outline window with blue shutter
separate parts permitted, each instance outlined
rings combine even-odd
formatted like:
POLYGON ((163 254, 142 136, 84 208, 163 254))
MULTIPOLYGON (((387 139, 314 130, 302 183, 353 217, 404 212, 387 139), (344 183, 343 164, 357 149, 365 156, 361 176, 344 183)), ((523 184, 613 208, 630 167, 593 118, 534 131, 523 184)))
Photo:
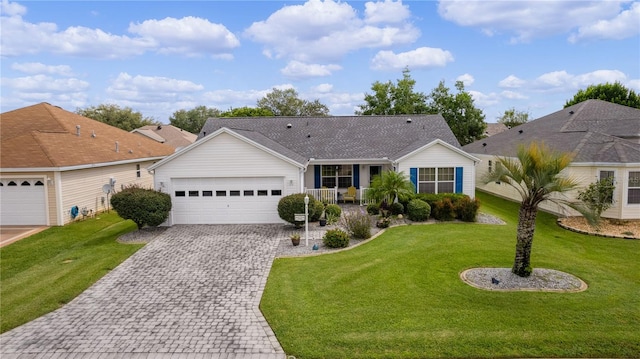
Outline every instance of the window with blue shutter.
POLYGON ((320 188, 321 186, 321 166, 319 165, 314 165, 314 188, 320 188))
POLYGON ((463 191, 463 167, 456 167, 455 170, 455 193, 462 193, 463 191))
POLYGON ((413 185, 414 185, 414 189, 416 192, 417 194, 418 188, 417 182, 418 178, 418 169, 416 168, 410 168, 410 180, 413 185))
POLYGON ((354 164, 353 167, 353 186, 355 186, 358 190, 360 187, 359 168, 359 164, 354 164))

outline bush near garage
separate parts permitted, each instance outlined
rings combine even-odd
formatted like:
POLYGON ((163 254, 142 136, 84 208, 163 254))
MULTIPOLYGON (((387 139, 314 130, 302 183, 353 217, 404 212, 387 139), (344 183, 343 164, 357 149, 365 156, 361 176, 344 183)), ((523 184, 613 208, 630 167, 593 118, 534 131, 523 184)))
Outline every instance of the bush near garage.
POLYGON ((139 230, 145 226, 158 226, 167 220, 172 206, 170 195, 156 190, 143 188, 137 185, 132 185, 125 188, 111 197, 111 205, 120 217, 124 219, 131 219, 136 225, 139 230))
MULTIPOLYGON (((283 220, 299 227, 301 222, 295 222, 295 214, 305 214, 305 208, 304 199, 307 194, 301 193, 297 193, 286 196, 280 199, 277 208, 279 216, 283 220)), ((313 196, 309 195, 309 203, 308 208, 310 221, 317 221, 321 215, 324 208, 324 206, 321 201, 316 200, 313 196)))

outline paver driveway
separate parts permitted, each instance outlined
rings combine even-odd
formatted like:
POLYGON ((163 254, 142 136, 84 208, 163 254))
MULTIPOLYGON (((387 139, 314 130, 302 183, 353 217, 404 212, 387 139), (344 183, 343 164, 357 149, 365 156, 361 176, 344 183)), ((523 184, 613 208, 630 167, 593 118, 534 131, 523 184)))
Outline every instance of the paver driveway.
POLYGON ((175 226, 168 229, 74 300, 58 310, 19 327, 0 336, 1 358, 222 358, 280 359, 286 356, 258 307, 261 295, 280 240, 286 235, 282 230, 283 225, 198 225, 194 226, 175 226))

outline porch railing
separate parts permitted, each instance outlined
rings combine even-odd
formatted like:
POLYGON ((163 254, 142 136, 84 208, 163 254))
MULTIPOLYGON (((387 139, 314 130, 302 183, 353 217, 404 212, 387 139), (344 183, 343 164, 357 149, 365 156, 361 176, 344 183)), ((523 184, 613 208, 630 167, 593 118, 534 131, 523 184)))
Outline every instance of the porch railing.
POLYGON ((337 187, 335 188, 319 188, 315 189, 305 188, 305 193, 312 196, 316 199, 328 204, 337 204, 337 187))
POLYGON ((359 190, 358 196, 359 200, 361 206, 370 204, 375 202, 367 195, 367 193, 370 189, 371 188, 361 187, 359 190))

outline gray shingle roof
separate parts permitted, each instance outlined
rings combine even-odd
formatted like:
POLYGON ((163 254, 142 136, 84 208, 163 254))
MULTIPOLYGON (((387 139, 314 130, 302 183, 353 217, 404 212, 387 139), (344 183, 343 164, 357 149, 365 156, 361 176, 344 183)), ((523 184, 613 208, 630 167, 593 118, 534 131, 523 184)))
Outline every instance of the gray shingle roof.
POLYGON ((588 100, 569 107, 487 138, 476 141, 463 147, 466 152, 474 154, 484 154, 504 156, 515 156, 518 146, 522 144, 527 144, 533 141, 542 141, 554 150, 562 152, 571 152, 575 154, 574 162, 640 163, 640 109, 633 108, 599 100, 588 100))
POLYGON ((212 118, 207 121, 198 135, 198 139, 225 127, 292 159, 298 158, 322 160, 349 159, 380 159, 386 157, 392 160, 403 156, 437 139, 447 142, 457 148, 461 148, 457 140, 441 115, 398 115, 394 116, 340 116, 318 117, 258 117, 236 118, 212 118), (272 145, 276 142, 280 147, 272 145))

